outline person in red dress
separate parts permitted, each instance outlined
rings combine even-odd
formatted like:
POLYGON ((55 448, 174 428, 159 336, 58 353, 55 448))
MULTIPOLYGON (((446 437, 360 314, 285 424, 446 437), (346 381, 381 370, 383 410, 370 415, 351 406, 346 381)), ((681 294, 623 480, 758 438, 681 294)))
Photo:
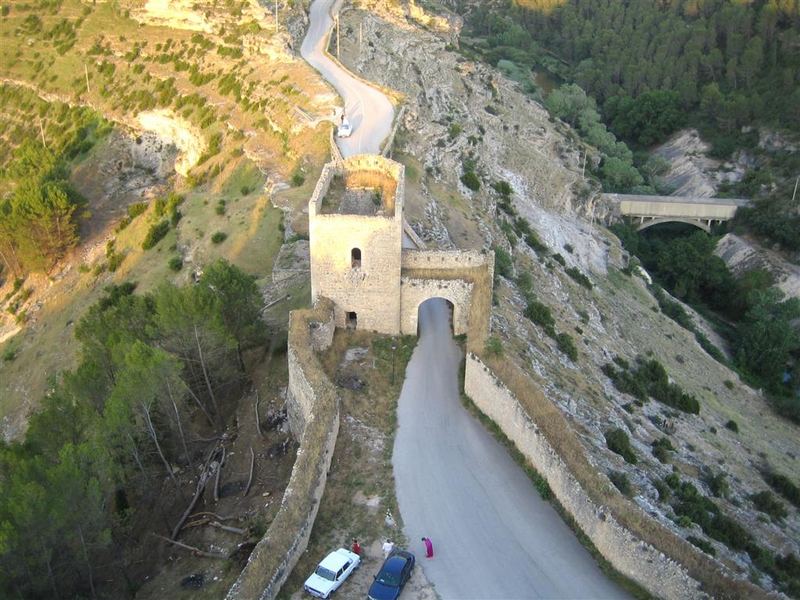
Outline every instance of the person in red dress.
POLYGON ((426 552, 426 558, 431 558, 434 556, 434 552, 432 543, 430 539, 426 537, 423 537, 422 540, 425 546, 426 552))
POLYGON ((360 556, 362 552, 362 549, 357 539, 353 537, 352 549, 351 547, 352 552, 360 556))

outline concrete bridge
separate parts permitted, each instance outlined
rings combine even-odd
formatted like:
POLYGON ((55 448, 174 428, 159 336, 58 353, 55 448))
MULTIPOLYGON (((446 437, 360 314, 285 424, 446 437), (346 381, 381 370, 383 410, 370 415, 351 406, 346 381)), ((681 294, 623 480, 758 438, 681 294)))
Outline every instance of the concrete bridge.
POLYGON ((618 207, 619 214, 638 222, 637 230, 642 230, 657 224, 669 222, 680 222, 690 224, 709 232, 712 225, 732 219, 739 207, 749 205, 749 200, 744 199, 710 198, 613 194, 603 194, 604 198, 618 207))

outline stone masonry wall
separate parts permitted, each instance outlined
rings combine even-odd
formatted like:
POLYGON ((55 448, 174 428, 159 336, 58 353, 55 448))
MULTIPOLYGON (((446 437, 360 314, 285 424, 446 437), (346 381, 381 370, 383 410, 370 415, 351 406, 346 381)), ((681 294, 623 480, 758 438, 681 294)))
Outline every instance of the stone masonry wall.
POLYGON ((746 580, 738 578, 722 565, 664 527, 622 496, 605 477, 601 476, 587 459, 581 446, 564 415, 536 389, 521 370, 506 359, 489 357, 491 368, 471 351, 466 357, 465 392, 482 412, 492 419, 547 481, 556 499, 614 568, 659 598, 701 598, 709 596, 723 598, 763 598, 774 597, 746 580))
POLYGON ((312 310, 294 311, 290 315, 289 336, 289 397, 287 404, 293 433, 299 434, 300 445, 290 479, 277 514, 265 535, 256 546, 249 558, 247 564, 226 596, 226 600, 270 600, 276 597, 282 586, 306 548, 325 487, 339 429, 339 400, 335 388, 325 374, 313 350, 331 344, 333 304, 323 297, 312 310))
POLYGON ((402 215, 404 186, 402 165, 379 156, 361 155, 346 159, 341 163, 329 163, 325 168, 309 204, 309 228, 311 267, 312 301, 320 297, 330 298, 335 303, 334 320, 337 327, 345 327, 347 312, 356 312, 358 328, 396 335, 400 330, 400 280, 403 219, 402 215), (379 171, 397 181, 393 217, 342 214, 318 214, 325 193, 334 174, 346 174, 361 170, 379 171), (360 266, 352 267, 351 252, 356 247, 362 252, 360 266))
POLYGON ((699 584, 690 578, 683 568, 656 549, 635 537, 600 506, 591 501, 578 482, 513 395, 474 354, 468 354, 465 375, 465 393, 471 398, 478 408, 494 421, 547 481, 554 495, 592 541, 600 552, 615 568, 660 598, 701 598, 706 596, 699 590, 699 584))

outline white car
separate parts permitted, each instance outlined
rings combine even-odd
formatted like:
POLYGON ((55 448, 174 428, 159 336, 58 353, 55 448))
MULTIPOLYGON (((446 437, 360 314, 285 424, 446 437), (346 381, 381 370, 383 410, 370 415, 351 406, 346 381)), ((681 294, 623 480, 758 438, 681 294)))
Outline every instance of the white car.
POLYGON ((317 598, 327 599, 341 585, 354 570, 360 566, 361 559, 358 555, 343 548, 339 548, 328 555, 321 561, 313 574, 304 582, 304 590, 317 598))
POLYGON ((347 120, 343 120, 337 129, 337 137, 344 138, 349 137, 352 133, 353 129, 351 125, 347 120))

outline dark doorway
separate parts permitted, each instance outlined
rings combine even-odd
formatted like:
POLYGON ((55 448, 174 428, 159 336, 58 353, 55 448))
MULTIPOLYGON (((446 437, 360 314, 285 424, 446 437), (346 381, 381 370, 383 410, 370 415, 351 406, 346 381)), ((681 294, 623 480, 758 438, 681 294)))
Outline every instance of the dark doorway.
POLYGON ((361 268, 361 250, 358 248, 353 248, 351 251, 351 268, 361 268))
POLYGON ((427 300, 421 303, 418 308, 417 321, 417 335, 421 336, 425 327, 435 327, 439 324, 443 317, 447 319, 447 325, 452 335, 454 332, 454 306, 452 302, 444 298, 436 297, 427 300))
POLYGON ((357 327, 357 312, 346 312, 346 328, 348 329, 355 330, 357 327))

